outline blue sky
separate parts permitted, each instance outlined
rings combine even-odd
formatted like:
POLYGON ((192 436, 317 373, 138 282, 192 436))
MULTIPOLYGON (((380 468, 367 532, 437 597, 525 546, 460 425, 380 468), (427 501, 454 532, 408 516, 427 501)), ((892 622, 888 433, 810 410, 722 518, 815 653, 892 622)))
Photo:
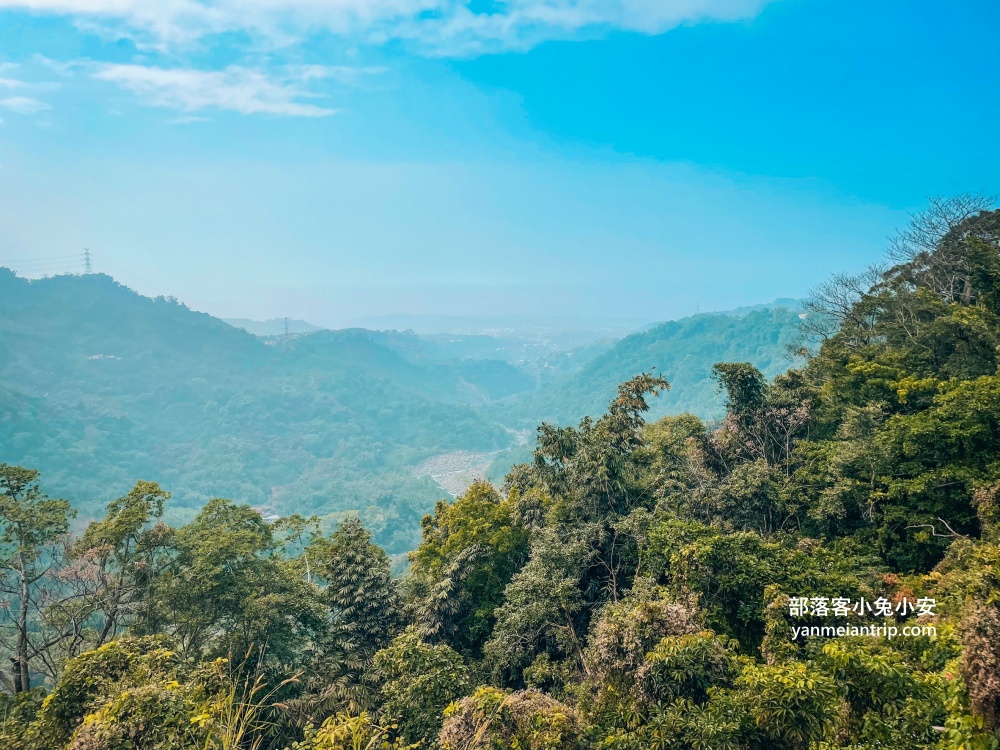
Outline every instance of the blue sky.
POLYGON ((475 0, 0 0, 0 259, 29 274, 60 270, 84 246, 94 251, 95 266, 146 294, 170 294, 214 314, 263 318, 288 315, 332 326, 387 313, 480 314, 520 313, 656 320, 802 294, 830 273, 860 268, 879 257, 887 237, 932 195, 1000 191, 996 123, 1000 121, 1000 5, 994 2, 866 2, 814 0, 475 0))

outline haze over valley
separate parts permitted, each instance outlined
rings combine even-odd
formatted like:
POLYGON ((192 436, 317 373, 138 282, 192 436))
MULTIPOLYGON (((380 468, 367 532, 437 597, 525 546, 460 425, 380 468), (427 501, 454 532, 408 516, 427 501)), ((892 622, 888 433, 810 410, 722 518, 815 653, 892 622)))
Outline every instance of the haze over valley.
POLYGON ((332 524, 349 513, 359 514, 381 545, 398 555, 419 542, 419 520, 440 499, 461 493, 477 477, 501 478, 513 463, 530 459, 535 427, 543 421, 566 425, 602 411, 622 380, 653 368, 672 382, 672 389, 653 401, 652 417, 686 411, 712 421, 724 415, 723 397, 709 370, 718 361, 751 361, 770 377, 785 370, 794 359, 788 350, 800 340, 800 314, 793 299, 728 313, 706 313, 633 332, 602 321, 514 318, 424 320, 431 332, 361 329, 328 330, 297 320, 257 321, 218 319, 165 297, 145 298, 102 274, 79 274, 27 280, 5 269, 0 272, 0 435, 6 461, 40 468, 52 493, 74 496, 85 517, 99 513, 109 499, 126 491, 136 477, 156 481, 172 493, 171 514, 187 520, 211 497, 228 497, 253 505, 266 515, 317 514, 332 524), (441 325, 452 325, 458 332, 440 332, 441 325))

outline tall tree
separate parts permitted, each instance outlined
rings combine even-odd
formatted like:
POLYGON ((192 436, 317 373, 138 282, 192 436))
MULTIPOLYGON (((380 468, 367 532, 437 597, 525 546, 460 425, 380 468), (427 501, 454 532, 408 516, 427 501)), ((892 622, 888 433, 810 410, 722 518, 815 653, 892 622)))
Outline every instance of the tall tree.
POLYGON ((93 580, 92 590, 84 592, 83 610, 96 618, 93 640, 87 644, 95 648, 120 634, 124 629, 147 611, 158 574, 168 564, 171 557, 168 543, 171 533, 165 525, 156 523, 162 516, 165 502, 170 495, 153 482, 139 481, 127 494, 109 503, 106 518, 91 523, 71 550, 71 562, 79 564, 85 573, 81 578, 93 580))
POLYGON ((162 629, 173 635, 187 654, 244 654, 251 650, 264 651, 274 660, 287 666, 293 664, 304 641, 325 627, 325 622, 317 589, 299 576, 297 568, 277 556, 271 527, 258 512, 248 506, 217 498, 209 501, 193 522, 176 531, 176 559, 158 589, 156 617, 162 629))
POLYGON ((495 621, 494 611, 503 601, 504 588, 527 559, 528 533, 521 519, 519 496, 516 492, 506 499, 489 483, 478 480, 461 496, 452 503, 438 502, 433 513, 422 520, 423 541, 418 549, 410 554, 411 572, 407 582, 412 597, 417 603, 417 618, 421 636, 431 641, 444 641, 460 652, 478 654, 495 621))
POLYGON ((58 538, 67 532, 69 521, 74 513, 67 501, 48 498, 38 487, 38 471, 4 463, 0 467, 0 590, 12 596, 17 605, 13 620, 14 633, 12 690, 17 694, 31 689, 31 660, 35 653, 30 637, 32 611, 37 614, 38 588, 53 566, 54 545, 58 538))
POLYGON ((371 536, 358 517, 349 517, 343 521, 335 532, 328 537, 316 536, 304 552, 312 561, 312 573, 325 583, 324 598, 332 612, 335 631, 344 639, 350 641, 363 659, 368 660, 378 649, 386 647, 402 626, 399 586, 393 578, 386 553, 371 541, 371 536))

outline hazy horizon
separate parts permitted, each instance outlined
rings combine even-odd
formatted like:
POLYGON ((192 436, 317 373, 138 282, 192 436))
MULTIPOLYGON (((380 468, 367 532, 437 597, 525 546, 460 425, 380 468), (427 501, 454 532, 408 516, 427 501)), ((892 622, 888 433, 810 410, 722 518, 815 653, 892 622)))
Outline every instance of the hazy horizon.
POLYGON ((331 326, 382 315, 541 315, 658 320, 803 295, 832 273, 858 270, 881 257, 887 238, 933 195, 997 190, 1000 155, 992 130, 1000 103, 989 95, 1000 60, 993 36, 1000 23, 997 4, 871 3, 791 0, 701 0, 691 3, 596 1, 442 3, 430 14, 421 2, 317 5, 296 0, 267 0, 248 8, 223 0, 170 4, 0 0, 0 261, 27 275, 83 269, 79 254, 89 247, 94 267, 146 295, 174 295, 193 308, 223 317, 296 318, 331 326))
MULTIPOLYGON (((546 311, 533 314, 522 310, 490 314, 474 313, 425 313, 396 310, 392 312, 331 318, 322 315, 311 318, 302 318, 290 315, 259 316, 227 313, 209 303, 208 308, 201 307, 167 291, 156 292, 138 289, 111 275, 94 268, 93 273, 102 274, 146 297, 170 297, 197 312, 202 312, 237 326, 240 322, 281 325, 286 318, 295 330, 295 323, 316 329, 339 330, 357 328, 376 330, 411 330, 418 334, 446 334, 519 333, 518 328, 534 331, 545 329, 571 331, 584 331, 612 338, 618 338, 654 325, 700 314, 724 313, 767 306, 792 306, 802 299, 780 296, 765 300, 751 300, 745 304, 727 305, 704 309, 697 303, 694 309, 667 317, 650 318, 592 314, 559 314, 546 311)), ((62 275, 83 275, 83 271, 76 270, 72 267, 85 264, 85 255, 66 260, 68 270, 60 272, 19 273, 17 268, 0 263, 0 268, 11 271, 21 278, 40 280, 62 275)), ((252 305, 245 304, 238 309, 252 309, 252 305)))

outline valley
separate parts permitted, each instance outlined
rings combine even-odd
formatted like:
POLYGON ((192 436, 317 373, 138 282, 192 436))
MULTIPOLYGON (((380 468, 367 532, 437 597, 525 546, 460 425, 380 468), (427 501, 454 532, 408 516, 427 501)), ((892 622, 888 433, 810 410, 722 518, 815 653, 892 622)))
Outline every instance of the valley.
POLYGON ((792 363, 786 350, 798 335, 798 314, 781 305, 725 314, 702 314, 610 340, 611 327, 552 324, 463 328, 459 333, 415 333, 411 330, 325 329, 295 320, 288 335, 272 333, 284 321, 223 321, 189 309, 171 298, 146 298, 103 275, 66 275, 30 281, 0 269, 0 460, 40 468, 54 494, 72 495, 81 506, 81 520, 92 516, 139 477, 158 482, 172 493, 172 519, 185 522, 212 497, 227 497, 283 514, 317 515, 332 525, 348 514, 358 514, 372 529, 376 540, 395 555, 413 548, 419 539, 419 520, 441 498, 460 494, 477 477, 501 478, 513 463, 530 459, 535 427, 543 421, 569 425, 606 405, 618 383, 639 372, 656 370, 677 386, 652 404, 655 416, 686 411, 711 420, 722 415, 722 397, 709 369, 719 360, 750 361, 771 377, 792 363))

